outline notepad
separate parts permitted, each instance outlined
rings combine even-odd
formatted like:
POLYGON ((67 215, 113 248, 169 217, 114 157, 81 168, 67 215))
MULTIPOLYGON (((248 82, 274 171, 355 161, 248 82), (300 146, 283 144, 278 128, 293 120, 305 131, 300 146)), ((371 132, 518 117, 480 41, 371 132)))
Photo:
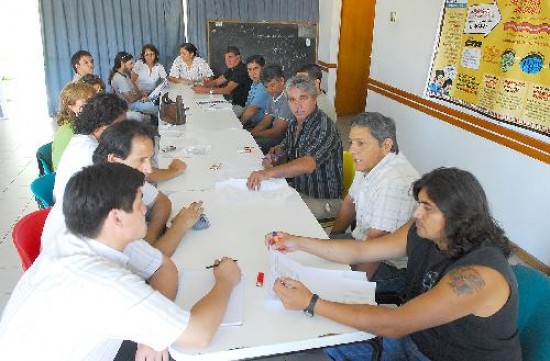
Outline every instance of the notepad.
MULTIPOLYGON (((180 272, 178 292, 175 303, 183 309, 190 311, 193 305, 211 290, 215 283, 215 278, 212 270, 184 270, 180 272)), ((236 286, 231 295, 221 326, 242 326, 244 318, 244 295, 243 278, 237 286, 236 286)))

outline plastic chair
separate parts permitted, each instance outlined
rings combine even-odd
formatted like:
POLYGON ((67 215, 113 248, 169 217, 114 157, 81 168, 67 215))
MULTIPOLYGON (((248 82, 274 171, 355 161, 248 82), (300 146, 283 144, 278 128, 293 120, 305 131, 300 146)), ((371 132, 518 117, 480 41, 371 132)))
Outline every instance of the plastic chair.
POLYGON ((346 197, 353 181, 355 173, 355 168, 352 156, 349 151, 343 151, 343 187, 342 200, 346 197))
POLYGON ((46 208, 29 214, 18 220, 13 229, 12 236, 15 247, 17 250, 21 260, 23 270, 26 271, 33 263, 40 253, 41 241, 41 237, 45 221, 51 209, 52 208, 46 208))
MULTIPOLYGON (((353 181, 355 173, 355 169, 353 159, 351 153, 348 151, 343 151, 343 168, 342 181, 343 189, 341 198, 344 199, 347 195, 353 181)), ((320 221, 321 226, 324 228, 331 227, 334 225, 335 219, 334 218, 330 219, 325 219, 320 221)))
POLYGON ((512 267, 517 279, 519 299, 518 326, 520 341, 522 347, 523 361, 547 360, 550 354, 550 332, 548 332, 548 325, 550 325, 550 277, 532 268, 520 265, 516 265, 512 267))
POLYGON ((44 176, 42 175, 53 173, 52 152, 52 143, 50 142, 39 147, 36 153, 37 162, 38 164, 39 176, 44 176))
POLYGON ((56 173, 50 173, 37 178, 31 184, 31 189, 35 197, 40 208, 45 208, 53 206, 54 202, 53 195, 53 191, 55 180, 56 173))

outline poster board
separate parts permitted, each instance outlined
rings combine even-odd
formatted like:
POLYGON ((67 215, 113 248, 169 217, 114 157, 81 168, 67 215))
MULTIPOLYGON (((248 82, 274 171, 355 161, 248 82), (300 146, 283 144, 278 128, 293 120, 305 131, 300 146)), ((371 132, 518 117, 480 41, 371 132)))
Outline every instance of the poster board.
POLYGON ((441 99, 455 103, 497 120, 522 127, 545 135, 550 136, 550 1, 542 0, 445 0, 439 36, 433 58, 426 93, 428 97, 441 99))
POLYGON ((285 75, 287 79, 295 74, 296 70, 306 63, 317 63, 318 24, 311 22, 298 23, 290 22, 281 23, 267 22, 239 22, 220 20, 208 20, 208 61, 213 71, 217 74, 221 74, 225 70, 224 55, 228 45, 237 46, 240 50, 243 62, 249 56, 257 54, 263 56, 267 65, 274 64, 282 65, 285 75))

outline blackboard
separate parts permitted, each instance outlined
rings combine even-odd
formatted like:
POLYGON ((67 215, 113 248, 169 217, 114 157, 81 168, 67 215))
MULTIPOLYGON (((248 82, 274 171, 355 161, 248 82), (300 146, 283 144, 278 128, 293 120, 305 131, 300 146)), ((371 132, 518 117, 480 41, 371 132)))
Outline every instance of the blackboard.
POLYGON ((266 61, 266 65, 275 64, 282 65, 286 78, 293 76, 298 68, 307 63, 316 63, 318 30, 318 23, 271 23, 263 22, 259 23, 213 20, 208 22, 208 60, 213 71, 217 74, 223 73, 226 69, 224 58, 225 51, 228 45, 237 46, 240 50, 243 62, 248 56, 258 54, 263 56, 266 61))

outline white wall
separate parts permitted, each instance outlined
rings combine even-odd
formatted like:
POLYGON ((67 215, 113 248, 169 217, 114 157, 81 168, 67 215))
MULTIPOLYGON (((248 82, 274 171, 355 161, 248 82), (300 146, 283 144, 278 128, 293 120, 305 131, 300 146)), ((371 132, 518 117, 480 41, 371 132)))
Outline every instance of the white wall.
MULTIPOLYGON (((367 96, 367 111, 378 111, 394 118, 397 123, 399 145, 419 172, 423 173, 439 166, 456 166, 472 172, 480 181, 487 193, 495 217, 504 227, 510 239, 546 264, 550 266, 550 166, 520 153, 436 119, 370 91, 367 96)), ((370 77, 419 96, 423 96, 441 11, 442 2, 431 0, 402 1, 396 0, 377 1, 373 49, 370 77), (389 17, 390 11, 397 11, 397 23, 390 23, 389 17)))
MULTIPOLYGON (((341 0, 319 0, 319 33, 318 56, 318 60, 328 63, 336 64, 338 59, 339 40, 340 28, 341 0)), ((326 91, 330 100, 334 103, 336 78, 336 69, 332 68, 327 72, 323 72, 322 88, 326 91)))

